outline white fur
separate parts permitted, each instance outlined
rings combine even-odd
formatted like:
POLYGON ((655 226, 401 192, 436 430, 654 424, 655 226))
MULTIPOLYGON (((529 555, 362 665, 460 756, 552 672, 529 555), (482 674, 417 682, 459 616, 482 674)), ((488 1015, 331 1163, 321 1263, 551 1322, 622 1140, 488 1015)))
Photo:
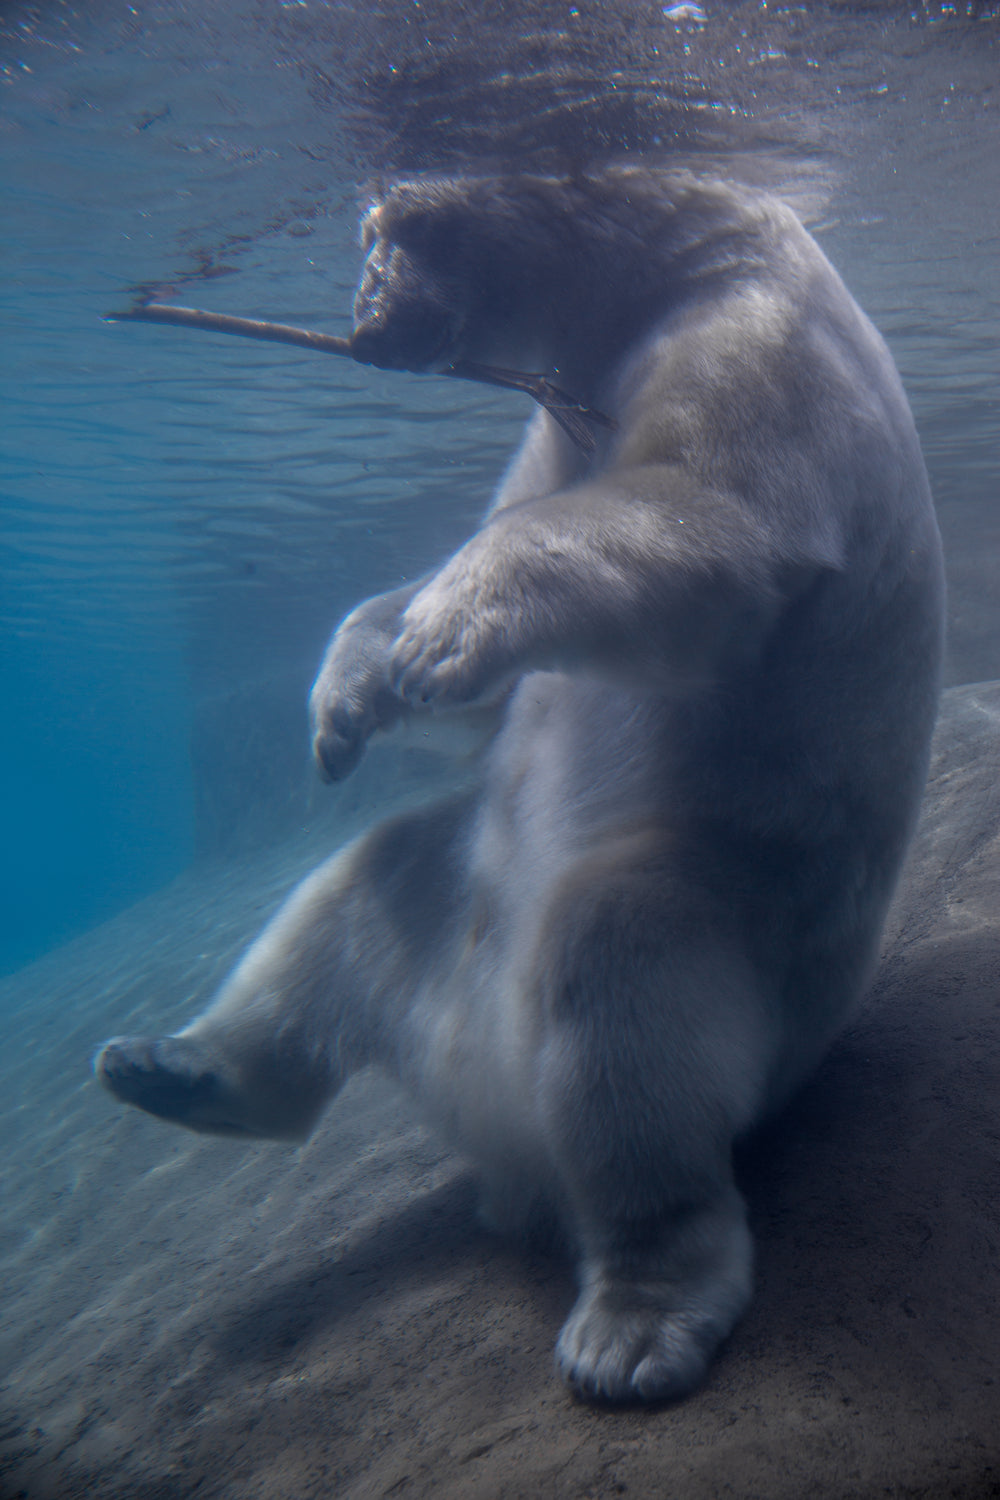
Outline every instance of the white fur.
POLYGON ((431 578, 358 607, 334 636, 311 698, 317 758, 330 778, 349 774, 370 735, 408 715, 508 699, 477 790, 382 825, 323 866, 293 894, 205 1014, 177 1038, 109 1043, 97 1069, 119 1096, 198 1129, 300 1137, 351 1070, 372 1061, 394 1072, 450 1138, 481 1163, 492 1218, 515 1223, 539 1200, 555 1208, 579 1253, 581 1293, 556 1347, 561 1372, 586 1397, 673 1398, 695 1385, 750 1297, 751 1243, 730 1163, 732 1141, 782 1102, 814 1065, 866 982, 922 787, 936 696, 942 608, 939 542, 912 420, 886 348, 789 209, 756 193, 688 176, 621 169, 588 179, 443 180, 398 185, 367 221, 369 255, 355 311, 357 348, 378 363, 420 366, 465 359, 551 368, 562 385, 618 422, 588 462, 544 413, 537 413, 481 530, 431 578))

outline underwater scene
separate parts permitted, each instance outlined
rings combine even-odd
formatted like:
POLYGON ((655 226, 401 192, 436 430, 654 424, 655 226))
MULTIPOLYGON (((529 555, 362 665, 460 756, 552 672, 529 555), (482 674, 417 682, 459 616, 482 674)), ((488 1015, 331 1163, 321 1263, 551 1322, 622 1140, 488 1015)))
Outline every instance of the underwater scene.
POLYGON ((390 1496, 981 1500, 1000 1495, 1000 279, 1000 6, 993 0, 706 0, 369 0, 8 0, 0 9, 0 393, 0 806, 0 1153, 0 1500, 317 1500, 390 1496), (310 330, 314 343, 153 320, 151 304, 310 330), (916 443, 889 358, 850 297, 884 338, 912 412, 940 531, 946 592, 916 443), (232 978, 226 978, 301 880, 320 868, 232 978))

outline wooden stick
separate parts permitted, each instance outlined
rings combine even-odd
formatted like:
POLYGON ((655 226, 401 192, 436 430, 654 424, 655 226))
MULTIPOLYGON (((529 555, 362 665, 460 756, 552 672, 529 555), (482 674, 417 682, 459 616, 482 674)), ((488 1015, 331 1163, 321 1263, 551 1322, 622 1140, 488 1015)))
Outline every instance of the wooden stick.
POLYGON ((347 338, 323 334, 290 325, 213 313, 189 307, 177 307, 156 303, 137 304, 130 310, 105 314, 105 321, 135 321, 176 325, 260 340, 286 343, 353 359, 350 342, 347 338))
MULTIPOLYGON (((138 304, 130 309, 105 315, 105 321, 133 321, 168 324, 266 341, 280 342, 316 351, 354 359, 351 340, 280 323, 232 316, 150 302, 138 304)), ((613 431, 617 424, 599 411, 585 406, 544 377, 466 361, 461 361, 437 373, 519 391, 530 396, 545 409, 584 453, 591 455, 597 446, 592 424, 613 431)))

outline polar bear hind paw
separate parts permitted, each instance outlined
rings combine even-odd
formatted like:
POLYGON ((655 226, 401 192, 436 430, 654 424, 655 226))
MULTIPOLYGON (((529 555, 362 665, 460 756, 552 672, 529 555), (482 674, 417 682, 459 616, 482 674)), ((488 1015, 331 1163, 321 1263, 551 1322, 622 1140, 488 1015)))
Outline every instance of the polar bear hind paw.
MULTIPOLYGON (((214 1114, 222 1099, 223 1089, 218 1075, 198 1044, 182 1037, 117 1037, 104 1044, 94 1061, 95 1073, 99 1081, 120 1101, 136 1106, 156 1116, 182 1124, 200 1124, 206 1115, 214 1114)), ((211 1127, 218 1133, 245 1133, 245 1128, 231 1120, 219 1119, 211 1127)))
POLYGON ((557 1370, 573 1392, 585 1401, 613 1404, 668 1402, 685 1397, 703 1381, 716 1349, 729 1330, 710 1312, 693 1306, 678 1308, 675 1294, 645 1287, 618 1286, 611 1284, 585 1291, 562 1329, 555 1352, 557 1370))

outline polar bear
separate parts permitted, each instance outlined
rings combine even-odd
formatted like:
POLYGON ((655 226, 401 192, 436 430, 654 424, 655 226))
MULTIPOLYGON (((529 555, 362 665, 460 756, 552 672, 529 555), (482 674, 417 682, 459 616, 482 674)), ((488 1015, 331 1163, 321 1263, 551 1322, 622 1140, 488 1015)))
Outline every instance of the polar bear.
POLYGON ((480 530, 432 576, 360 605, 334 633, 311 697, 315 757, 328 780, 348 775, 370 737, 405 717, 494 703, 500 721, 475 788, 383 822, 301 883, 200 1017, 173 1037, 114 1039, 98 1055, 97 1075, 118 1098, 199 1131, 301 1140, 351 1071, 371 1062, 390 1071, 482 1172, 489 1218, 513 1226, 544 1202, 558 1214, 578 1258, 579 1296, 557 1341, 557 1365, 574 1392, 596 1401, 661 1400, 691 1391, 750 1298, 753 1249, 731 1162, 733 1142, 784 1101, 816 1063, 866 983, 923 787, 937 696, 943 608, 940 544, 914 425, 889 352, 792 210, 764 192, 690 172, 619 166, 574 176, 429 177, 392 185, 366 213, 353 345, 358 358, 388 367, 443 371, 461 360, 541 372, 612 420, 587 456, 543 409, 536 412, 480 530))

